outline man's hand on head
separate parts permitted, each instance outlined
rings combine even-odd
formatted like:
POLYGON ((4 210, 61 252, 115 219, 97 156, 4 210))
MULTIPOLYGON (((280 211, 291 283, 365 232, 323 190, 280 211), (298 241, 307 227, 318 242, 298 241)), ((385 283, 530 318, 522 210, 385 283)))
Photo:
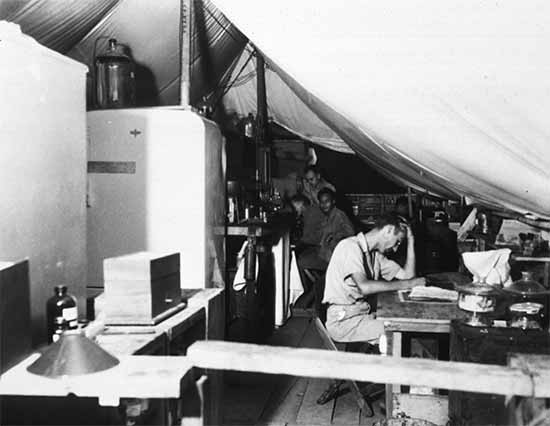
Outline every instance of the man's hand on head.
POLYGON ((407 224, 405 225, 406 231, 406 236, 407 240, 411 240, 414 239, 414 235, 411 228, 409 224, 407 224))

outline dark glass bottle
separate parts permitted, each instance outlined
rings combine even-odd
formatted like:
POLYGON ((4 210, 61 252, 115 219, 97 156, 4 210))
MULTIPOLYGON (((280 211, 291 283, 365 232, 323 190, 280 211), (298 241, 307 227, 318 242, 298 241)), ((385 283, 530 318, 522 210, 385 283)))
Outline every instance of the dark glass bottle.
POLYGON ((68 293, 66 285, 57 285, 54 289, 54 295, 47 302, 47 316, 48 338, 48 343, 52 342, 57 329, 62 325, 65 329, 76 329, 78 325, 78 316, 76 298, 68 293))

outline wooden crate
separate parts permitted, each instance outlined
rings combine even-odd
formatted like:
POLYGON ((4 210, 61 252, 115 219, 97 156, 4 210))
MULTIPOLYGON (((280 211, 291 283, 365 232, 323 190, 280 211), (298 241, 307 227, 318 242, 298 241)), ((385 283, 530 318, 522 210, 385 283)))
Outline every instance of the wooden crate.
POLYGON ((104 260, 106 324, 139 325, 153 325, 184 307, 181 300, 180 277, 180 258, 179 253, 171 254, 161 254, 149 252, 140 252, 104 260))

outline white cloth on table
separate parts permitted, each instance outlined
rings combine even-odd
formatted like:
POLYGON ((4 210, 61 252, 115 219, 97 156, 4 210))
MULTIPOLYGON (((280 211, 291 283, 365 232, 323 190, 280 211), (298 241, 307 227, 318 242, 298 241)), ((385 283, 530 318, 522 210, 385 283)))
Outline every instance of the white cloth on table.
POLYGON ((282 326, 288 319, 291 315, 291 307, 298 298, 304 291, 300 277, 296 261, 291 251, 288 252, 291 257, 290 262, 289 279, 285 287, 284 276, 284 259, 283 255, 284 245, 284 239, 280 238, 278 242, 273 248, 273 253, 274 257, 276 278, 275 297, 275 326, 282 326))
MULTIPOLYGON (((246 251, 248 243, 249 242, 245 241, 242 246, 237 256, 237 270, 233 280, 233 288, 235 291, 239 291, 243 289, 246 285, 245 272, 245 261, 246 251)), ((255 264, 256 278, 257 280, 259 268, 258 261, 258 254, 255 255, 256 265, 255 264)))
POLYGON ((462 254, 465 267, 472 273, 475 282, 484 282, 490 285, 498 285, 509 286, 512 282, 510 275, 510 268, 508 261, 511 251, 511 249, 502 249, 478 252, 466 252, 462 254))

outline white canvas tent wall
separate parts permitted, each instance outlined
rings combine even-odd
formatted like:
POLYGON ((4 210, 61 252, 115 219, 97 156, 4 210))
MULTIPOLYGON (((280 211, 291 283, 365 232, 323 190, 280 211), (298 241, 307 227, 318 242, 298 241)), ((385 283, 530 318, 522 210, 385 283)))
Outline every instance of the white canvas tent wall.
POLYGON ((550 142, 550 121, 546 119, 550 104, 550 57, 540 50, 550 42, 550 30, 546 22, 550 12, 550 5, 542 1, 530 3, 503 2, 419 1, 410 2, 353 0, 343 3, 312 0, 267 2, 257 9, 252 1, 216 0, 216 4, 228 18, 267 55, 282 77, 311 109, 359 154, 412 184, 422 186, 443 194, 453 193, 468 196, 476 201, 546 217, 550 216, 550 142))
MULTIPOLYGON (((270 69, 277 74, 269 77, 270 113, 283 125, 317 143, 330 143, 344 151, 347 145, 373 167, 401 183, 449 197, 466 196, 474 201, 544 218, 550 218, 550 142, 550 121, 545 118, 550 106, 550 55, 543 54, 550 41, 550 27, 545 23, 550 15, 550 4, 541 0, 529 3, 480 1, 473 4, 456 0, 445 1, 348 0, 342 4, 325 0, 260 2, 249 0, 214 0, 217 8, 207 1, 194 3, 202 13, 202 31, 195 32, 194 79, 199 82, 196 97, 230 81, 229 73, 248 38, 265 54, 270 69)), ((59 2, 50 0, 6 1, 0 10, 0 17, 21 23, 24 31, 42 40, 36 33, 67 49, 64 53, 91 65, 94 40, 101 35, 114 35, 131 46, 136 60, 151 68, 161 92, 160 104, 176 103, 179 72, 179 1, 84 0, 59 2), (68 28, 71 38, 79 33, 80 40, 71 46, 61 34, 68 28)), ((226 93, 225 106, 244 112, 251 109, 250 98, 240 86, 226 93)))

